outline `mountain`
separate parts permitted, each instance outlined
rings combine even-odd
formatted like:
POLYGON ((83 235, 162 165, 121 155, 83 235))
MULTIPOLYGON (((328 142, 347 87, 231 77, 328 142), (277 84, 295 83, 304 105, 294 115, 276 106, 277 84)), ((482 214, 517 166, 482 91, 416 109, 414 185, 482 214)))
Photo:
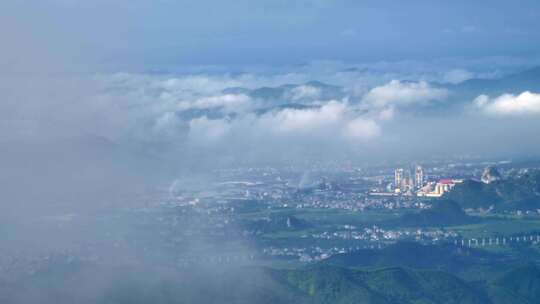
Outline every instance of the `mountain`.
POLYGON ((451 200, 445 199, 435 200, 434 199, 432 208, 423 210, 417 213, 406 214, 397 219, 386 222, 386 225, 405 227, 438 227, 454 225, 458 225, 476 222, 476 218, 467 215, 457 203, 451 200))
POLYGON ((455 201, 463 208, 488 208, 492 206, 497 209, 502 210, 534 210, 540 208, 540 170, 534 170, 503 180, 496 180, 487 184, 485 183, 469 180, 457 185, 449 192, 445 196, 445 198, 455 201))
POLYGON ((340 99, 344 97, 343 87, 331 85, 317 81, 310 81, 302 84, 286 84, 274 87, 262 87, 254 89, 250 89, 239 87, 235 87, 224 89, 222 93, 229 94, 244 94, 250 96, 251 98, 270 102, 274 105, 298 102, 311 103, 313 99, 320 100, 340 99))
POLYGON ((362 277, 350 270, 343 268, 319 265, 307 269, 297 270, 292 270, 278 273, 286 283, 302 292, 307 302, 316 303, 382 303, 387 303, 383 296, 371 290, 362 277))
POLYGON ((531 265, 512 270, 491 283, 489 287, 489 292, 495 304, 512 303, 527 304, 538 303, 540 296, 540 270, 537 266, 531 265))
POLYGON ((495 279, 480 284, 466 281, 450 273, 436 270, 423 270, 400 267, 386 267, 373 270, 362 270, 319 264, 293 269, 277 269, 262 267, 191 267, 183 269, 172 267, 162 268, 149 265, 138 267, 109 267, 86 263, 71 263, 55 265, 8 279, 0 279, 0 300, 4 303, 75 303, 91 304, 109 303, 122 304, 152 303, 165 304, 174 303, 289 304, 347 304, 351 303, 378 304, 443 304, 461 303, 465 304, 536 303, 540 300, 540 270, 535 266, 522 267, 511 271, 495 279))
POLYGON ((482 293, 472 287, 464 281, 450 274, 438 271, 427 271, 411 270, 397 267, 393 268, 388 268, 372 271, 362 271, 330 266, 317 265, 311 268, 287 271, 286 275, 287 283, 300 290, 305 294, 310 303, 344 303, 400 303, 404 304, 413 303, 489 303, 488 299, 484 297, 482 293))
POLYGON ((445 196, 445 197, 454 201, 464 208, 487 208, 501 203, 503 201, 494 188, 500 183, 487 184, 472 180, 467 180, 462 183, 457 185, 449 192, 445 196))
POLYGON ((502 257, 494 254, 472 248, 463 248, 447 244, 435 245, 423 245, 416 242, 400 242, 381 249, 363 249, 348 253, 334 255, 322 262, 324 264, 342 267, 380 268, 381 267, 403 267, 421 269, 438 269, 457 274, 475 265, 479 265, 488 260, 494 265, 499 265, 502 257))
POLYGON ((517 94, 526 91, 533 91, 537 92, 540 91, 540 67, 535 67, 526 70, 495 79, 470 79, 459 84, 450 86, 450 89, 457 92, 462 92, 468 94, 494 94, 498 95, 506 93, 512 93, 517 94))

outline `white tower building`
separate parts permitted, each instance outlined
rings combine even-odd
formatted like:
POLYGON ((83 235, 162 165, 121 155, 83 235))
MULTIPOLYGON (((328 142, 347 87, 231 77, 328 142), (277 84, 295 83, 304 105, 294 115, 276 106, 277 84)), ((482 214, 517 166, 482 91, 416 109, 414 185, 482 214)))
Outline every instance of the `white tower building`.
POLYGON ((422 167, 421 166, 417 166, 415 172, 415 185, 417 189, 421 188, 424 184, 424 172, 422 167))

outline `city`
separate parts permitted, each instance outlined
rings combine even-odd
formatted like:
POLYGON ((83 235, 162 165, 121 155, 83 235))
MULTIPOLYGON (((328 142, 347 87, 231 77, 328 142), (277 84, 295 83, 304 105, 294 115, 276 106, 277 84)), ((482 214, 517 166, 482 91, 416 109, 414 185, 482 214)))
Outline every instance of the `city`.
MULTIPOLYGON (((106 238, 99 243, 89 243, 79 240, 64 251, 66 259, 100 260, 99 247, 111 242, 119 250, 137 250, 134 260, 154 254, 153 243, 159 243, 167 252, 174 252, 171 262, 183 265, 188 261, 240 262, 248 264, 256 264, 277 259, 284 263, 309 263, 361 249, 379 249, 403 241, 415 242, 425 245, 453 244, 462 246, 466 243, 470 246, 471 238, 477 247, 479 241, 502 246, 515 237, 516 233, 502 234, 498 231, 491 232, 470 230, 460 226, 468 221, 445 224, 440 219, 438 224, 424 224, 416 219, 410 224, 407 218, 435 208, 456 185, 470 179, 485 184, 492 182, 488 177, 498 181, 512 173, 539 170, 540 166, 533 168, 505 161, 495 163, 477 162, 466 163, 452 162, 426 167, 415 166, 414 180, 406 170, 380 167, 325 171, 307 171, 272 167, 235 169, 215 171, 213 186, 195 192, 183 188, 181 183, 177 181, 141 202, 138 208, 119 210, 113 214, 99 215, 103 227, 111 226, 113 230, 103 232, 106 238), (185 252, 184 243, 192 238, 207 239, 195 252, 185 252), (125 222, 122 228, 132 230, 129 235, 118 234, 117 222, 125 222), (153 234, 160 238, 146 239, 142 237, 153 234), (380 189, 388 192, 374 192, 380 189)), ((538 223, 540 230, 540 209, 497 210, 492 208, 480 209, 465 208, 467 213, 462 216, 494 219, 503 216, 518 216, 506 222, 519 226, 522 219, 529 223, 538 223)), ((47 216, 41 220, 58 225, 57 229, 69 229, 72 222, 84 220, 81 214, 47 216)), ((4 258, 4 269, 9 269, 14 261, 4 258)))

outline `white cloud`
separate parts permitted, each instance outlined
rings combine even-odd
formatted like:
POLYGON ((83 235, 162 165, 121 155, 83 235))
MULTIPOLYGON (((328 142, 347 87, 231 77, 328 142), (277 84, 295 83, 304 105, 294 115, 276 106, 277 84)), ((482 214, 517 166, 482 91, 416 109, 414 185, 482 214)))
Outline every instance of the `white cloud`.
POLYGON ((179 139, 180 135, 184 134, 187 124, 177 117, 177 115, 173 112, 165 112, 158 117, 155 121, 152 130, 149 134, 143 130, 144 136, 151 136, 152 139, 157 140, 155 139, 161 140, 174 141, 179 139))
POLYGON ((500 96, 493 99, 486 95, 479 95, 472 103, 485 114, 499 116, 516 116, 527 115, 540 114, 540 94, 532 93, 527 91, 518 95, 506 94, 500 96))
POLYGON ((239 94, 225 94, 223 95, 219 95, 204 97, 197 99, 193 101, 183 101, 178 104, 178 110, 199 109, 204 109, 219 108, 223 107, 226 111, 233 112, 237 111, 242 110, 249 106, 250 99, 247 95, 239 94))
POLYGON ((488 104, 490 100, 489 96, 485 95, 480 95, 474 99, 473 104, 478 108, 482 108, 488 104))
POLYGON ((203 93, 208 94, 218 92, 226 88, 231 87, 239 86, 243 83, 241 80, 229 77, 210 76, 200 75, 196 75, 192 76, 187 76, 162 79, 164 80, 159 79, 152 84, 155 86, 173 92, 180 92, 184 94, 189 93, 194 93, 199 94, 203 93))
POLYGON ((321 143, 327 140, 363 140, 375 138, 381 134, 381 130, 376 121, 368 117, 359 117, 354 115, 348 105, 343 102, 331 101, 316 109, 286 109, 276 113, 266 115, 259 120, 257 128, 263 129, 268 128, 273 130, 277 136, 304 136, 308 138, 318 138, 321 143))
MULTIPOLYGON (((113 106, 120 117, 111 117, 111 122, 123 117, 119 135, 129 139, 151 141, 157 138, 163 142, 173 145, 196 144, 220 145, 234 142, 237 146, 260 141, 262 137, 276 145, 301 144, 306 142, 337 146, 382 136, 384 125, 391 126, 397 122, 389 123, 402 107, 424 104, 445 98, 448 93, 445 89, 436 88, 423 81, 405 82, 390 79, 402 78, 399 74, 387 74, 385 65, 374 71, 360 68, 351 72, 341 72, 346 66, 322 65, 316 68, 306 68, 295 74, 287 73, 262 73, 174 75, 115 74, 102 76, 98 79, 102 85, 106 103, 113 106), (300 102, 314 106, 306 108, 282 108, 277 105, 254 100, 241 90, 223 92, 228 88, 239 88, 254 89, 262 87, 274 87, 294 83, 306 83, 314 79, 344 87, 344 96, 338 100, 328 100, 325 89, 306 84, 292 87, 282 101, 283 104, 300 102), (352 93, 358 84, 362 86, 362 93, 352 93), (359 97, 363 98, 361 105, 351 102, 359 97), (188 113, 181 112, 192 109, 202 110, 188 113), (320 73, 327 76, 320 79, 320 73)), ((465 71, 450 72, 448 78, 457 81, 467 76, 465 71)), ((424 79, 419 76, 408 79, 424 79)), ((444 75, 437 71, 438 78, 444 75)))
POLYGON ((202 117, 191 120, 189 124, 189 136, 192 141, 200 143, 212 143, 217 141, 223 138, 229 131, 231 126, 227 121, 221 119, 211 120, 206 117, 202 117))
POLYGON ((395 114, 395 112, 394 107, 389 107, 380 111, 378 117, 381 120, 385 121, 392 120, 395 114))
POLYGON ((335 101, 331 101, 319 108, 313 109, 287 109, 280 111, 276 114, 270 114, 263 118, 273 129, 282 132, 295 132, 310 131, 315 129, 326 128, 333 126, 342 120, 346 109, 346 104, 335 101))
POLYGON ((170 112, 166 112, 157 119, 153 128, 157 131, 169 129, 172 127, 176 126, 178 123, 178 119, 175 114, 176 113, 170 112))
POLYGON ((307 98, 311 99, 315 99, 319 98, 321 94, 321 90, 318 88, 308 85, 302 85, 294 88, 291 93, 291 98, 294 100, 306 99, 307 98))
MULTIPOLYGON (((253 142, 267 141, 272 143, 285 145, 292 142, 299 144, 307 141, 312 142, 320 142, 320 144, 358 142, 375 138, 380 135, 381 130, 376 121, 367 117, 358 117, 350 114, 346 103, 335 101, 330 101, 319 108, 307 109, 285 109, 267 113, 261 116, 248 113, 232 120, 224 119, 210 119, 204 116, 190 120, 188 124, 189 131, 188 135, 189 143, 199 145, 216 145, 231 141, 239 144, 253 142)), ((174 127, 176 118, 169 114, 162 117, 159 121, 161 127, 169 126, 174 127)))
POLYGON ((474 74, 466 70, 460 69, 454 69, 444 73, 443 77, 443 81, 447 83, 456 84, 460 83, 473 78, 474 74))
POLYGON ((397 80, 393 80, 386 84, 373 88, 365 95, 363 99, 366 103, 380 108, 390 106, 388 105, 405 106, 413 104, 425 104, 434 101, 445 99, 448 95, 447 89, 436 88, 432 87, 428 83, 423 81, 410 83, 397 80))
POLYGON ((344 131, 346 136, 352 139, 370 139, 379 136, 381 132, 379 125, 375 121, 368 119, 361 118, 357 118, 347 123, 344 131))

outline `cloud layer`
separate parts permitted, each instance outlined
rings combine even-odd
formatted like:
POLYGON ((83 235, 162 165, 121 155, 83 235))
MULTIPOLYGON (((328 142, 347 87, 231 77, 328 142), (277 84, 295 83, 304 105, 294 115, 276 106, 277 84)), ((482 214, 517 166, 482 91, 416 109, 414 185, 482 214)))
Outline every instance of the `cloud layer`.
POLYGON ((364 97, 364 101, 372 104, 376 107, 398 106, 408 106, 414 104, 425 104, 434 101, 439 101, 445 99, 448 95, 448 91, 443 88, 435 88, 424 81, 416 82, 404 82, 397 80, 393 80, 386 84, 373 88, 364 97))
MULTIPOLYGON (((22 81, 11 79, 2 106, 0 139, 28 141, 44 139, 53 140, 93 137, 101 138, 124 149, 136 151, 171 161, 205 165, 207 156, 235 161, 286 159, 292 161, 314 153, 320 159, 331 159, 338 156, 366 159, 413 155, 428 155, 448 143, 443 140, 455 135, 440 136, 441 127, 463 133, 450 148, 441 148, 444 152, 466 150, 470 143, 483 141, 457 126, 476 128, 491 123, 493 117, 515 116, 538 112, 538 94, 526 92, 519 95, 505 95, 495 98, 480 95, 474 102, 477 111, 469 112, 472 97, 462 98, 458 85, 440 84, 449 78, 462 80, 471 76, 467 72, 437 67, 431 69, 411 63, 356 65, 352 66, 333 62, 320 62, 296 68, 259 68, 251 72, 225 73, 216 68, 180 73, 103 73, 92 76, 41 81, 42 78, 22 81), (31 84, 33 90, 22 90, 31 84)), ((513 132, 513 126, 504 132, 513 132)))
POLYGON ((474 105, 480 109, 485 114, 496 116, 521 116, 536 115, 540 114, 540 94, 538 94, 527 91, 517 95, 509 94, 505 94, 495 98, 491 98, 486 95, 479 95, 474 101, 474 105))

